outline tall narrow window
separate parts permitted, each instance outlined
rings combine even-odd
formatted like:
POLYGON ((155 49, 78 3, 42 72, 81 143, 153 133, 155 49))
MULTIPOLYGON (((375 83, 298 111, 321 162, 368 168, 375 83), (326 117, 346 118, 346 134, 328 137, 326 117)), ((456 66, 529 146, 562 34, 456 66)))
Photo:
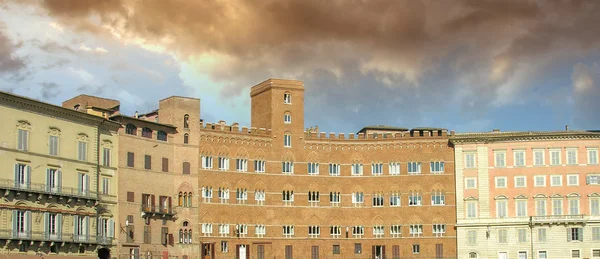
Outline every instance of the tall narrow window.
POLYGON ((111 167, 111 149, 109 148, 104 147, 103 150, 103 166, 111 167))
POLYGON ((285 93, 283 97, 284 101, 284 104, 291 104, 291 94, 289 93, 285 93))
POLYGON ((573 165, 577 164, 577 148, 568 148, 567 151, 567 164, 569 165, 573 165))
POLYGON ((190 163, 188 162, 183 162, 183 174, 190 174, 190 163))
POLYGON ((290 124, 291 122, 291 114, 289 113, 285 113, 284 116, 284 123, 286 124, 290 124))
POLYGON ((408 168, 408 174, 420 174, 421 172, 421 162, 408 162, 407 166, 408 168))
POLYGON ((31 166, 23 164, 15 164, 14 175, 15 179, 14 183, 16 188, 24 189, 28 189, 30 185, 31 173, 31 166))
POLYGON ((292 225, 284 225, 283 228, 283 233, 284 237, 288 238, 292 238, 294 235, 294 226, 292 225))
POLYGON ((78 160, 83 161, 87 161, 87 142, 79 141, 78 144, 78 160))
POLYGON ((59 137, 54 135, 50 135, 52 136, 49 136, 49 155, 54 156, 58 156, 59 152, 59 137))
POLYGON ((330 163, 329 166, 329 174, 332 176, 339 176, 340 174, 340 164, 330 163))
POLYGON ((352 202, 355 207, 361 207, 364 203, 364 193, 362 192, 353 192, 352 195, 352 202))
POLYGON ((148 170, 152 169, 151 168, 151 156, 149 155, 145 155, 144 164, 144 168, 148 170))
POLYGON ((319 163, 314 163, 313 161, 312 163, 308 163, 307 168, 309 176, 310 175, 318 175, 319 173, 319 163))
POLYGON ((146 127, 142 129, 142 137, 147 138, 152 138, 152 130, 149 128, 146 127))
POLYGON ((183 139, 184 144, 189 144, 189 135, 190 134, 186 133, 184 135, 184 141, 183 139))
POLYGON ((475 153, 466 153, 465 156, 465 168, 475 168, 475 153))
POLYGON ((131 135, 137 136, 137 127, 135 125, 131 124, 127 124, 126 127, 126 134, 131 135))
POLYGON ((598 163, 598 149, 596 148, 592 149, 588 149, 587 151, 588 155, 588 164, 592 164, 597 165, 598 163))
POLYGON ((285 206, 291 206, 294 200, 294 192, 289 190, 286 190, 282 192, 282 200, 285 206))
POLYGON ((398 162, 391 162, 393 163, 389 163, 389 174, 392 175, 399 175, 400 173, 400 163, 398 162))
POLYGON ((514 166, 525 166, 525 151, 523 150, 515 150, 514 153, 514 166))
POLYGON ((355 163, 351 165, 351 175, 356 176, 357 176, 363 175, 363 165, 359 163, 355 163))
POLYGON ((284 134, 284 147, 291 147, 292 144, 291 139, 291 135, 289 133, 285 133, 287 134, 284 134))
POLYGON ((57 193, 60 192, 61 188, 61 181, 62 175, 61 171, 53 168, 48 168, 47 170, 46 183, 46 191, 53 193, 57 193))
POLYGON ((189 115, 187 114, 185 115, 184 116, 184 122, 183 120, 184 125, 184 129, 188 129, 189 127, 189 115))

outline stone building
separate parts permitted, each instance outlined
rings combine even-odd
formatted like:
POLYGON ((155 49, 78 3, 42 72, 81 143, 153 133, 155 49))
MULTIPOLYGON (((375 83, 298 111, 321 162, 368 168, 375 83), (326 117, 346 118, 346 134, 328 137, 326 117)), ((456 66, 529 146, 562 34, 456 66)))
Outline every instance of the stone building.
POLYGON ((117 135, 120 125, 105 118, 87 114, 4 92, 0 92, 0 114, 3 122, 0 126, 0 189, 3 197, 0 203, 0 225, 1 253, 24 254, 42 254, 47 257, 67 258, 73 256, 96 258, 95 251, 101 247, 113 247, 115 238, 114 220, 118 214, 117 202, 118 140, 117 135))
POLYGON ((451 140, 455 148, 457 216, 457 235, 464 238, 458 239, 458 258, 497 258, 501 259, 514 258, 520 259, 533 258, 600 258, 600 167, 598 163, 598 149, 600 145, 600 134, 586 131, 534 132, 502 132, 497 131, 486 133, 472 133, 456 134, 451 140))

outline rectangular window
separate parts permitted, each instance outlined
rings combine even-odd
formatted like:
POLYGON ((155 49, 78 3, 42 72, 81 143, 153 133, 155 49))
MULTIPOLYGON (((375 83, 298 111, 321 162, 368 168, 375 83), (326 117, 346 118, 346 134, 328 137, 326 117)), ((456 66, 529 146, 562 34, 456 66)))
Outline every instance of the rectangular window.
POLYGON ((528 259, 527 256, 527 252, 525 251, 519 251, 518 254, 518 258, 516 259, 528 259))
POLYGON ((284 114, 284 123, 289 124, 291 123, 291 114, 284 114))
POLYGON ((500 168, 505 167, 506 165, 506 152, 504 151, 500 151, 502 152, 495 152, 495 167, 500 168))
POLYGON ((567 185, 570 186, 578 186, 579 184, 579 175, 577 174, 568 174, 567 177, 567 185))
POLYGON ((333 245, 332 252, 334 254, 340 254, 341 251, 340 246, 341 245, 333 245))
POLYGON ((467 218, 476 218, 477 216, 477 206, 476 202, 468 202, 467 205, 467 218))
POLYGON ((506 188, 507 186, 507 178, 505 177, 495 177, 495 187, 498 188, 506 188))
POLYGON ((497 201, 496 202, 496 207, 497 217, 502 218, 508 217, 507 216, 507 201, 505 200, 499 200, 497 201))
POLYGON ((353 203, 355 207, 359 207, 363 205, 364 201, 364 193, 362 192, 353 192, 352 195, 352 203, 353 203))
POLYGON ((144 244, 150 244, 151 242, 151 227, 149 226, 144 226, 144 244))
POLYGON ((384 203, 384 199, 383 194, 373 194, 372 199, 372 206, 375 207, 383 207, 384 203))
POLYGON ((578 215, 580 214, 579 203, 579 199, 573 198, 568 200, 569 204, 569 214, 572 215, 578 215))
POLYGON ((475 230, 469 230, 467 233, 467 243, 470 245, 475 245, 477 242, 477 231, 475 230))
POLYGON ((319 163, 314 163, 308 163, 307 166, 308 174, 311 175, 319 175, 319 163))
POLYGON ((46 191, 54 193, 60 192, 61 188, 62 174, 60 170, 49 168, 47 169, 46 182, 46 191))
POLYGON ((407 164, 408 174, 420 174, 421 172, 421 162, 408 162, 407 164))
POLYGON ((353 226, 352 228, 352 232, 353 238, 362 238, 364 235, 364 227, 362 226, 353 226))
POLYGON ((546 200, 538 199, 540 200, 536 200, 536 216, 546 216, 546 200))
POLYGON ((549 258, 547 256, 547 252, 545 251, 538 251, 538 259, 545 259, 549 258))
POLYGON ((284 147, 291 147, 292 144, 291 139, 291 135, 289 134, 285 134, 284 137, 284 147))
POLYGON ((600 227, 592 227, 592 241, 600 241, 600 227))
POLYGON ((466 178, 465 179, 465 185, 466 189, 477 189, 477 178, 475 177, 468 177, 466 178))
POLYGON ((592 251, 592 255, 593 259, 600 258, 600 249, 593 249, 592 251))
POLYGON ((590 198, 590 214, 594 216, 600 216, 600 199, 596 198, 590 198))
POLYGON ((515 187, 518 188, 525 188, 526 186, 526 176, 515 176, 515 187))
POLYGON ((164 172, 168 172, 169 170, 169 162, 168 158, 162 158, 162 171, 164 172))
POLYGON ((293 259, 293 249, 292 245, 286 245, 285 248, 285 259, 293 259))
POLYGON ((333 238, 339 238, 341 235, 341 226, 330 226, 330 236, 333 238))
POLYGON ((431 200, 431 205, 445 205, 445 194, 441 192, 437 191, 433 191, 435 192, 432 192, 431 196, 432 202, 431 200))
POLYGON ((547 240, 547 229, 545 228, 538 228, 538 242, 546 242, 547 240))
POLYGON ((58 136, 49 136, 49 155, 54 156, 58 156, 59 146, 59 140, 58 136))
POLYGON ((401 236, 401 225, 391 225, 390 228, 390 234, 392 238, 400 238, 401 236))
POLYGON ((356 176, 364 175, 363 174, 363 165, 361 164, 352 164, 351 169, 351 175, 356 176))
POLYGON ((567 231, 567 239, 569 242, 574 241, 583 241, 583 228, 579 228, 575 227, 576 228, 568 228, 567 231))
POLYGON ((409 229, 409 233, 411 237, 419 237, 423 235, 423 225, 412 224, 414 225, 410 225, 409 229))
POLYGON ((292 238, 294 235, 294 226, 292 225, 284 225, 283 228, 283 236, 286 238, 292 238))
POLYGON ((265 172, 265 161, 263 160, 255 160, 254 163, 255 172, 261 173, 265 172))
POLYGON ((527 212, 527 200, 517 200, 516 203, 516 216, 519 217, 527 217, 528 213, 527 212))
POLYGON ((544 150, 542 149, 535 149, 534 151, 533 149, 534 157, 534 165, 537 166, 541 166, 545 164, 544 150))
POLYGON ((149 155, 145 155, 144 158, 144 168, 148 170, 151 170, 151 156, 149 155))
POLYGON ((282 193, 282 200, 284 204, 285 205, 289 206, 293 203, 294 199, 294 193, 293 191, 285 190, 282 193))
POLYGON ((446 225, 444 224, 433 224, 433 234, 437 237, 443 237, 446 232, 446 225))
POLYGON ((413 244, 412 246, 412 250, 413 254, 419 254, 420 252, 420 245, 418 244, 413 244))
POLYGON ((255 233, 256 237, 264 237, 266 234, 266 226, 264 225, 256 225, 255 228, 255 233))
POLYGON ((127 166, 130 167, 134 167, 134 153, 130 152, 127 152, 127 166))
POLYGON ((378 238, 383 238, 385 233, 384 226, 379 225, 377 226, 373 226, 373 237, 378 238))
POLYGON ((551 178, 551 186, 562 186, 562 175, 552 175, 550 176, 551 178))
POLYGON ((78 160, 83 161, 87 161, 87 143, 85 142, 80 142, 82 141, 78 142, 78 160))
POLYGON ((589 185, 600 185, 600 175, 594 174, 588 174, 586 177, 586 184, 589 185))
POLYGON ((230 231, 229 224, 219 224, 218 227, 219 232, 219 236, 223 237, 227 237, 229 235, 230 231))
POLYGON ((527 241, 527 229, 519 229, 517 230, 518 234, 518 242, 521 243, 526 243, 527 241))
POLYGON ((222 171, 230 170, 229 169, 229 158, 223 157, 218 157, 218 169, 222 171))
POLYGON ((401 164, 397 162, 391 162, 393 163, 389 163, 389 174, 392 175, 400 175, 400 172, 401 164))
POLYGON ((577 164, 577 149, 575 148, 567 148, 567 164, 569 165, 573 165, 577 164))
POLYGON ((247 159, 236 159, 236 170, 239 172, 247 172, 247 159))
POLYGON ((552 202, 552 215, 562 215, 562 204, 563 200, 561 199, 553 199, 552 202))
POLYGON ((79 173, 78 176, 78 185, 79 195, 87 196, 90 189, 90 186, 89 175, 88 175, 84 173, 79 173))
POLYGON ((339 176, 340 174, 340 164, 334 164, 330 163, 329 166, 329 175, 334 176, 339 176))
POLYGON ((111 161, 112 160, 111 153, 111 149, 107 148, 103 148, 103 166, 111 167, 111 161))
POLYGON ((202 168, 205 169, 212 169, 213 167, 213 157, 211 156, 202 156, 201 158, 202 168))
POLYGON ((509 232, 505 229, 501 229, 499 230, 498 231, 498 242, 501 243, 508 243, 508 237, 507 232, 509 232))
POLYGON ((394 207, 401 206, 401 194, 398 192, 394 192, 390 194, 390 207, 394 207))
POLYGON ((381 163, 376 163, 378 164, 373 164, 371 165, 371 169, 372 175, 382 175, 383 173, 383 164, 381 163))
POLYGON ((102 194, 109 195, 110 193, 110 179, 108 178, 103 178, 102 181, 102 194))
POLYGON ((284 104, 291 104, 291 94, 287 93, 285 93, 284 96, 284 104))
POLYGON ((415 192, 411 192, 409 195, 409 206, 422 206, 422 197, 421 193, 415 192))
POLYGON ((438 162, 430 162, 430 172, 433 174, 440 174, 444 173, 445 169, 445 163, 440 161, 436 161, 438 162))
POLYGON ((550 150, 550 164, 553 165, 560 165, 561 163, 561 150, 559 149, 554 149, 550 150))
POLYGON ((294 166, 293 162, 282 162, 282 173, 287 174, 293 174, 294 172, 294 166))
POLYGON ((221 241, 221 252, 224 253, 228 253, 229 249, 228 242, 226 241, 221 241))
POLYGON ((588 156, 588 164, 592 164, 597 165, 598 163, 598 150, 597 148, 591 149, 591 148, 587 150, 588 156))
POLYGON ((355 243, 354 249, 354 253, 357 254, 361 254, 362 252, 362 247, 361 243, 355 243))
POLYGON ((20 129, 18 129, 18 140, 17 149, 23 151, 28 151, 28 139, 29 131, 20 129))
POLYGON ((535 187, 545 187, 546 185, 546 175, 538 175, 534 176, 535 184, 534 182, 535 187))
POLYGON ((581 254, 580 255, 580 250, 572 250, 571 253, 571 255, 572 253, 571 258, 580 258, 581 254))
POLYGON ((247 191, 248 190, 239 188, 240 189, 236 189, 236 200, 237 204, 246 204, 248 198, 247 191))
POLYGON ((523 150, 514 150, 514 166, 520 167, 525 166, 525 151, 523 150))
POLYGON ((201 226, 201 231, 203 235, 203 236, 207 237, 211 236, 212 232, 213 232, 212 225, 213 224, 207 223, 202 223, 201 226))

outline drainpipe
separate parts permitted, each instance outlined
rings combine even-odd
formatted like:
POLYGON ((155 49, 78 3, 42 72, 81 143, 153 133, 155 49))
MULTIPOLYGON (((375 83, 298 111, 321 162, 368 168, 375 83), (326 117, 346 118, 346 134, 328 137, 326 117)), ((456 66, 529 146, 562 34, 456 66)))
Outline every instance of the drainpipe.
POLYGON ((530 255, 532 255, 528 258, 535 258, 534 255, 534 245, 533 240, 534 236, 533 231, 533 216, 530 216, 529 219, 530 237, 530 244, 531 248, 530 255))

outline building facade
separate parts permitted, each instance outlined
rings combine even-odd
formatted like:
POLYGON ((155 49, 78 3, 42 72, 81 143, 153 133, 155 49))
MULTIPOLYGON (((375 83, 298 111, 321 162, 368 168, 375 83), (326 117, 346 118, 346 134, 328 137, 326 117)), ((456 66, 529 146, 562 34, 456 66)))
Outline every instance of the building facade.
POLYGON ((199 211, 201 254, 203 259, 230 258, 454 258, 456 254, 454 171, 453 151, 449 144, 447 130, 424 128, 410 130, 377 126, 364 128, 357 134, 327 134, 313 128, 304 129, 304 85, 301 81, 270 79, 251 88, 251 128, 241 127, 236 123, 227 126, 225 122, 202 124, 199 130, 199 211))
POLYGON ((456 171, 457 229, 458 241, 458 258, 497 258, 501 259, 514 258, 522 259, 529 258, 600 258, 600 197, 598 151, 600 144, 600 134, 584 131, 538 132, 497 132, 456 134, 451 140, 454 146, 456 171))
POLYGON ((83 113, 0 91, 0 112, 3 122, 0 126, 0 188, 4 197, 0 202, 0 239, 2 239, 2 253, 25 254, 43 254, 47 256, 67 257, 74 256, 95 258, 95 251, 101 247, 112 247, 115 243, 114 220, 118 214, 116 194, 118 163, 118 140, 117 135, 120 125, 104 118, 83 113))

